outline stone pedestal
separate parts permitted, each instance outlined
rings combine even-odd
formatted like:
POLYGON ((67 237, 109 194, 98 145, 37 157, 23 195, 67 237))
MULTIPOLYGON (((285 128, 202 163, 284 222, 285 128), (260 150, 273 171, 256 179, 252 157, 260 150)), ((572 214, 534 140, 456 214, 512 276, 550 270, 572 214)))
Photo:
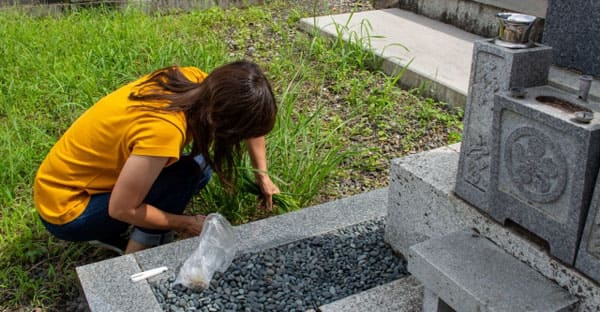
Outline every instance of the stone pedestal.
POLYGON ((397 251, 406 256, 410 253, 411 246, 426 241, 431 238, 437 238, 466 229, 474 229, 481 235, 514 257, 566 290, 580 301, 579 306, 575 311, 582 312, 597 311, 600 306, 600 285, 584 275, 574 268, 559 261, 534 239, 517 229, 500 225, 479 210, 457 197, 453 194, 460 145, 458 144, 392 160, 391 168, 388 207, 385 232, 385 241, 397 251))
POLYGON ((425 286, 424 312, 448 312, 452 311, 469 312, 492 311, 534 311, 561 312, 572 311, 578 301, 575 297, 525 264, 511 256, 490 241, 472 231, 466 230, 452 233, 442 237, 434 238, 410 247, 408 270, 425 286))
POLYGON ((523 88, 544 85, 546 84, 552 56, 550 47, 543 46, 537 46, 527 49, 509 49, 492 44, 492 40, 475 41, 467 102, 465 108, 463 138, 456 183, 456 194, 475 206, 485 209, 489 207, 490 166, 490 137, 492 121, 492 109, 495 93, 517 87, 523 88))
POLYGON ((574 264, 580 237, 587 213, 600 163, 600 114, 589 123, 576 122, 574 118, 574 112, 588 110, 576 97, 548 86, 527 89, 527 94, 521 98, 513 97, 507 92, 497 94, 495 99, 492 132, 491 190, 492 196, 491 205, 485 209, 493 218, 503 224, 509 219, 547 241, 550 246, 550 253, 570 265, 574 264))
POLYGON ((600 181, 597 177, 593 196, 588 213, 586 223, 580 244, 575 264, 575 267, 585 274, 597 281, 600 282, 600 181))

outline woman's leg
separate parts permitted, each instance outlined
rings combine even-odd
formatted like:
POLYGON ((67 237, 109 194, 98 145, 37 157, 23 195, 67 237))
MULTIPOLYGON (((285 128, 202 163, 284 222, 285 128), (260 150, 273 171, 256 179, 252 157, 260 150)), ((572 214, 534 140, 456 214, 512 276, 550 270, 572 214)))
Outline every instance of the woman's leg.
MULTIPOLYGON (((192 196, 208 183, 212 172, 210 168, 206 165, 201 155, 194 158, 184 156, 177 162, 163 170, 151 188, 144 202, 171 213, 182 214, 192 196)), ((128 240, 124 235, 128 230, 130 225, 112 218, 108 214, 108 208, 110 193, 93 194, 84 212, 76 219, 69 223, 62 225, 55 225, 42 220, 42 222, 49 232, 59 239, 70 241, 96 241, 104 242, 124 250, 128 240)), ((171 241, 173 236, 172 231, 164 231, 138 228, 134 228, 130 238, 147 247, 159 245, 171 241)))
POLYGON ((92 196, 86 208, 82 214, 74 220, 64 225, 54 225, 42 220, 42 222, 49 232, 58 238, 69 241, 89 241, 93 240, 108 241, 115 239, 128 230, 129 224, 117 220, 112 218, 108 215, 108 206, 110 193, 97 194, 92 196))
MULTIPOLYGON (((210 179, 212 171, 205 161, 203 157, 200 155, 195 157, 183 156, 176 162, 170 166, 163 169, 144 200, 144 202, 164 211, 176 214, 182 214, 194 195, 206 185, 210 179)), ((173 231, 158 230, 135 227, 131 235, 132 240, 142 246, 149 247, 160 245, 169 242, 173 240, 173 231)))

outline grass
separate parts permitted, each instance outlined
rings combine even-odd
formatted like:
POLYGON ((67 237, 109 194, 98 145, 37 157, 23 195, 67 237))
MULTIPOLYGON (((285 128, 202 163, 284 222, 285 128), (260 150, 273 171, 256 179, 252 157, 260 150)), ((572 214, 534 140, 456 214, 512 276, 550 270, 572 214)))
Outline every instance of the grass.
MULTIPOLYGON (((274 1, 265 6, 224 10, 217 8, 186 13, 177 12, 148 14, 132 8, 125 10, 95 9, 75 10, 61 16, 33 17, 8 10, 0 11, 0 169, 0 311, 43 309, 49 311, 58 310, 69 299, 78 296, 76 266, 113 256, 84 244, 66 243, 50 237, 39 221, 32 203, 31 184, 37 168, 50 148, 71 123, 88 107, 107 93, 128 81, 155 69, 173 64, 197 66, 208 71, 221 64, 242 58, 254 60, 262 66, 271 80, 280 106, 277 125, 267 139, 271 174, 282 190, 305 206, 357 193, 385 185, 390 158, 460 140, 461 113, 450 110, 447 105, 395 88, 399 76, 389 77, 378 71, 379 61, 370 49, 370 25, 365 22, 358 33, 343 25, 338 26, 338 37, 333 40, 314 34, 303 34, 295 28, 299 18, 313 15, 311 10, 283 1, 274 1), (353 40, 340 40, 347 35, 353 40)), ((214 180, 198 195, 190 210, 196 212, 222 212, 235 225, 268 216, 257 208, 253 196, 240 193, 230 197, 214 180)), ((248 167, 248 159, 243 159, 240 168, 248 167)))

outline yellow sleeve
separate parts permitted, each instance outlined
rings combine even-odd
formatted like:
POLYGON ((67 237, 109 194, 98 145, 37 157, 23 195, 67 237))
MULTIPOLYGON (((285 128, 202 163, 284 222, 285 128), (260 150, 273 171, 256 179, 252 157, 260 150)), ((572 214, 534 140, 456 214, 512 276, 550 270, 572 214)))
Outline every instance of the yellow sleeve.
POLYGON ((166 157, 170 158, 168 165, 178 160, 185 141, 185 136, 180 129, 170 121, 156 116, 151 116, 137 119, 136 122, 130 129, 128 137, 128 145, 132 155, 147 156, 166 157))

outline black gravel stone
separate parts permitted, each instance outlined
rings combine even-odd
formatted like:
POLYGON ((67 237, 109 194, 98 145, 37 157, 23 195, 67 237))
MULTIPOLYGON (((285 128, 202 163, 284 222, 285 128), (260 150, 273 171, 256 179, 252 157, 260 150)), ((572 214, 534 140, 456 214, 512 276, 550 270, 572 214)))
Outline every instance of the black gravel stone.
POLYGON ((180 285, 174 285, 175 275, 169 277, 153 284, 152 290, 165 311, 305 311, 397 279, 407 275, 406 262, 394 254, 391 248, 384 243, 384 223, 381 218, 341 229, 329 233, 258 252, 239 255, 225 273, 216 272, 208 289, 200 292, 194 292, 180 285))

